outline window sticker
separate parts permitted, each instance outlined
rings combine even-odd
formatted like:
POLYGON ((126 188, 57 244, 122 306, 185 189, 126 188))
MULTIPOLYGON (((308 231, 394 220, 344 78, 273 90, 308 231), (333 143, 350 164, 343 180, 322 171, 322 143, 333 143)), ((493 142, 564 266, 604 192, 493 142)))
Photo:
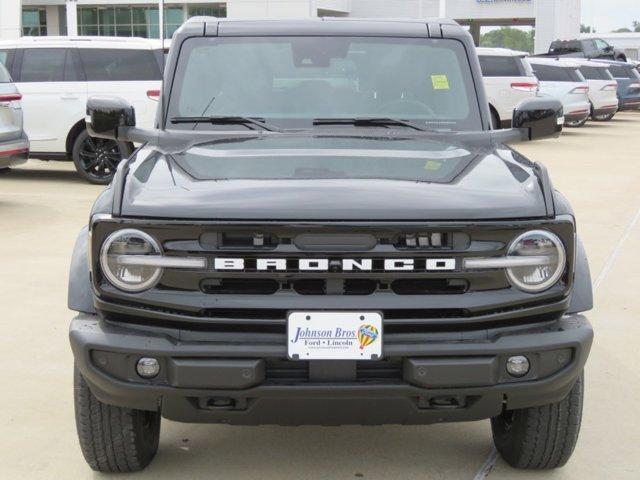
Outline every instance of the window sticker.
POLYGON ((428 171, 438 171, 442 168, 443 164, 443 162, 432 160, 428 160, 423 168, 428 171))
POLYGON ((447 75, 441 74, 437 74, 439 75, 431 75, 432 84, 435 91, 436 90, 449 90, 450 88, 448 79, 447 75))

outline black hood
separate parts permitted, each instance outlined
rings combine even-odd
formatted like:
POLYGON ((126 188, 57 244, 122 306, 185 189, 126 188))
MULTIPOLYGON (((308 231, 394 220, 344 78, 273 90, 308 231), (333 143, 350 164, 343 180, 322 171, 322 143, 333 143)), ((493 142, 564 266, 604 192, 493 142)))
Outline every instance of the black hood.
MULTIPOLYGON (((178 154, 162 154, 149 147, 141 150, 131 165, 124 186, 121 212, 123 216, 180 219, 221 220, 294 220, 298 221, 339 220, 403 221, 516 219, 545 217, 547 213, 543 193, 532 164, 507 147, 449 142, 453 136, 408 137, 396 142, 362 138, 335 138, 308 136, 297 140, 305 149, 283 148, 282 138, 260 137, 259 147, 246 141, 199 145, 178 154), (223 173, 217 175, 216 165, 266 151, 272 162, 280 155, 334 158, 347 152, 347 156, 388 162, 411 153, 419 157, 427 171, 431 165, 447 160, 447 166, 432 174, 423 172, 414 178, 392 171, 393 178, 383 178, 373 172, 369 178, 312 178, 266 178, 261 174, 232 178, 223 173)), ((259 165, 271 165, 268 157, 259 165)))

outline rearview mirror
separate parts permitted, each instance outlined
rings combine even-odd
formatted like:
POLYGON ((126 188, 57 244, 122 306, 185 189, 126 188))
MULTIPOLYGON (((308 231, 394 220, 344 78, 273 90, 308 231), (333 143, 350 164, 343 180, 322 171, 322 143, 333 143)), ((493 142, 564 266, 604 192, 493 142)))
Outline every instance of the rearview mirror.
POLYGON ((113 139, 118 139, 118 132, 119 128, 135 127, 136 122, 135 117, 135 109, 125 100, 118 97, 96 96, 88 99, 87 104, 87 115, 86 122, 89 135, 93 137, 113 139))
POLYGON ((547 98, 534 98, 522 101, 514 110, 512 122, 513 128, 522 130, 524 138, 530 140, 537 140, 546 138, 559 137, 562 131, 564 120, 562 103, 559 100, 547 98))

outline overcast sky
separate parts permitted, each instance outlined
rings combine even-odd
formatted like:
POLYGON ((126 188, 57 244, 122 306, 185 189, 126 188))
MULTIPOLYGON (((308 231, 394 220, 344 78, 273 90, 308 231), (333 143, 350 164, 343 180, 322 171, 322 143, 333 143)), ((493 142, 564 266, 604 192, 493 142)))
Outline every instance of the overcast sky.
POLYGON ((631 29, 631 23, 634 19, 640 21, 640 0, 582 0, 582 23, 588 25, 594 26, 597 32, 605 33, 619 28, 626 27, 631 29))

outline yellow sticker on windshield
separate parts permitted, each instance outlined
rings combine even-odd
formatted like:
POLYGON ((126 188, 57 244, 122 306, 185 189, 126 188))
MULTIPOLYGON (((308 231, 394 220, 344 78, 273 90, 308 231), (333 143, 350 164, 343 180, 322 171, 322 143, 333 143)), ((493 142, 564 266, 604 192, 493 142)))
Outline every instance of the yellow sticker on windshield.
POLYGON ((441 74, 437 75, 431 75, 432 84, 434 89, 437 90, 449 90, 450 88, 447 75, 441 74))
POLYGON ((441 169, 443 164, 441 162, 433 160, 427 160, 426 165, 425 163, 424 169, 428 171, 437 171, 441 169))

